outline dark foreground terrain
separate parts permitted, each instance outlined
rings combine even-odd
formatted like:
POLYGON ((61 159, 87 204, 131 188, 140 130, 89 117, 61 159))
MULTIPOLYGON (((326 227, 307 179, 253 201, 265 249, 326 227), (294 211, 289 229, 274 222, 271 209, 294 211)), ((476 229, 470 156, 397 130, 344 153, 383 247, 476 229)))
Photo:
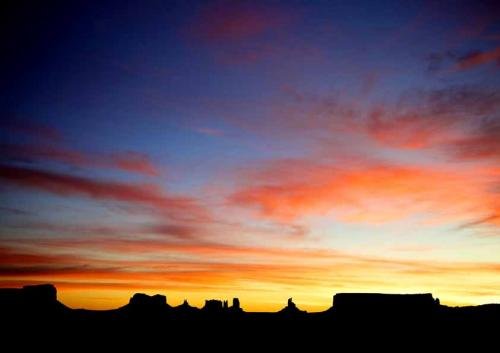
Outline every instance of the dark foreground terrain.
POLYGON ((57 289, 50 284, 11 289, 0 289, 1 332, 4 338, 11 339, 21 348, 34 342, 50 344, 54 349, 65 340, 83 346, 96 342, 106 342, 116 347, 130 343, 180 345, 187 350, 198 346, 241 349, 250 347, 257 348, 262 344, 287 348, 332 346, 332 342, 344 341, 353 347, 371 345, 402 340, 406 342, 405 348, 438 340, 442 343, 456 346, 466 341, 474 340, 478 343, 500 338, 500 303, 470 307, 450 307, 442 305, 430 294, 415 294, 405 295, 346 293, 336 294, 333 299, 333 306, 324 312, 308 313, 299 309, 291 299, 281 311, 270 313, 246 312, 241 308, 238 298, 234 298, 231 304, 217 300, 207 300, 203 308, 192 307, 186 302, 176 307, 169 306, 164 295, 135 294, 127 305, 113 310, 99 311, 69 308, 57 300, 57 289))

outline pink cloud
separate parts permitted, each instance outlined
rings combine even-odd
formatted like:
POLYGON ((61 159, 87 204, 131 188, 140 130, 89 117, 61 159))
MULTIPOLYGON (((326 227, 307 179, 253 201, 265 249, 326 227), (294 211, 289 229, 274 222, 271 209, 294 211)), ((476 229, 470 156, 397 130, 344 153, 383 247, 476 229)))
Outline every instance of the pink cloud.
POLYGON ((497 92, 470 88, 457 87, 427 92, 417 93, 401 100, 396 104, 386 104, 373 108, 368 114, 366 120, 361 120, 352 125, 356 131, 365 131, 369 137, 383 145, 404 149, 419 149, 433 147, 442 147, 447 148, 455 143, 476 135, 477 124, 485 118, 499 113, 500 109, 500 96, 497 92))
POLYGON ((453 141, 453 143, 450 147, 452 152, 459 158, 463 160, 475 160, 487 158, 492 158, 495 160, 500 160, 500 119, 496 118, 490 119, 482 119, 479 123, 477 129, 467 135, 453 141))
POLYGON ((133 172, 145 175, 152 176, 158 176, 159 172, 156 166, 153 165, 148 156, 142 153, 134 152, 127 152, 123 153, 113 154, 108 157, 104 157, 100 164, 105 165, 109 165, 125 171, 133 172))
POLYGON ((161 213, 180 218, 196 218, 207 219, 207 211, 193 199, 188 197, 175 196, 167 194, 160 187, 149 184, 134 184, 87 178, 35 169, 1 165, 0 170, 0 179, 15 185, 22 187, 44 191, 63 196, 82 196, 98 200, 111 200, 149 207, 161 213))
POLYGON ((265 6, 248 2, 219 1, 205 6, 199 13, 190 31, 192 35, 205 41, 210 43, 233 42, 239 42, 254 39, 285 26, 290 20, 290 16, 280 8, 273 6, 265 6))
POLYGON ((62 140, 62 135, 59 130, 51 126, 27 120, 8 113, 4 113, 1 121, 0 127, 6 129, 15 133, 19 133, 46 140, 53 141, 57 141, 62 140))
POLYGON ((40 160, 55 161, 74 166, 81 167, 96 167, 119 170, 136 173, 148 176, 155 176, 159 175, 159 171, 153 164, 148 156, 142 153, 134 152, 128 152, 109 154, 98 154, 94 155, 81 152, 52 145, 42 144, 35 145, 31 144, 16 145, 12 144, 2 144, 0 149, 5 157, 17 159, 40 160))
POLYGON ((284 7, 277 3, 261 3, 238 1, 219 1, 204 5, 192 21, 188 24, 187 37, 191 42, 205 46, 209 49, 210 54, 216 62, 225 65, 243 65, 252 64, 265 59, 283 59, 291 57, 311 57, 324 59, 323 52, 298 38, 292 34, 292 27, 301 16, 300 12, 289 7, 284 7))
POLYGON ((487 51, 477 51, 463 57, 458 60, 456 67, 460 70, 466 70, 474 68, 478 66, 497 61, 497 66, 500 62, 500 47, 495 48, 487 51))

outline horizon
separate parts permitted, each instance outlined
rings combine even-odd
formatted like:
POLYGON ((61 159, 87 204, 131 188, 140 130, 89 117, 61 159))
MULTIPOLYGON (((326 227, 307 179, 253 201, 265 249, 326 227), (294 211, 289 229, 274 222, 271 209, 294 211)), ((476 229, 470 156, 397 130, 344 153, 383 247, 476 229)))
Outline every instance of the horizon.
MULTIPOLYGON (((258 311, 246 310, 241 301, 238 297, 227 296, 223 298, 215 298, 211 297, 207 298, 199 305, 194 305, 186 299, 179 303, 173 304, 169 301, 169 297, 164 293, 143 293, 141 292, 131 293, 127 302, 122 305, 112 308, 103 309, 101 308, 93 309, 78 307, 70 307, 63 302, 59 297, 60 293, 54 285, 50 283, 42 283, 44 284, 27 285, 14 288, 0 288, 9 290, 20 290, 19 295, 28 288, 33 290, 36 286, 38 291, 31 291, 32 295, 37 292, 39 297, 39 303, 47 304, 46 299, 52 295, 47 293, 53 293, 54 299, 61 303, 70 309, 99 310, 119 309, 128 304, 132 304, 137 295, 148 296, 147 300, 155 299, 157 295, 164 296, 165 304, 173 308, 177 307, 181 307, 187 302, 189 306, 201 309, 205 308, 208 301, 218 301, 221 305, 221 310, 223 301, 233 306, 234 300, 238 301, 238 307, 244 311, 250 313, 276 313, 287 307, 292 303, 292 306, 302 311, 299 305, 294 301, 292 297, 287 297, 287 302, 285 306, 281 306, 279 309, 264 311, 260 310, 258 311), (50 291, 53 287, 54 292, 50 291)), ((391 293, 369 292, 339 292, 332 295, 332 300, 330 305, 322 310, 310 311, 304 311, 308 313, 318 313, 326 311, 337 306, 335 298, 339 295, 344 297, 350 296, 352 300, 355 296, 359 301, 360 296, 371 296, 373 301, 373 296, 384 296, 385 303, 388 304, 396 297, 408 297, 408 304, 413 302, 416 306, 415 297, 425 298, 427 305, 432 304, 443 305, 437 297, 434 297, 432 293, 391 293), (427 299, 430 294, 431 302, 427 299)), ((488 303, 491 304, 496 304, 500 305, 500 303, 488 303)), ((141 298, 143 304, 145 298, 141 298)), ((397 305, 397 301, 392 304, 397 305)))
POLYGON ((445 305, 458 306, 500 303, 500 11, 499 1, 330 1, 85 1, 40 3, 35 1, 6 5, 2 15, 3 56, 0 113, 0 288, 53 282, 63 303, 73 308, 110 309, 127 303, 131 293, 164 294, 174 306, 186 300, 200 308, 205 299, 239 297, 244 308, 251 311, 277 311, 291 296, 302 310, 320 311, 331 306, 332 295, 340 292, 431 293, 445 305))

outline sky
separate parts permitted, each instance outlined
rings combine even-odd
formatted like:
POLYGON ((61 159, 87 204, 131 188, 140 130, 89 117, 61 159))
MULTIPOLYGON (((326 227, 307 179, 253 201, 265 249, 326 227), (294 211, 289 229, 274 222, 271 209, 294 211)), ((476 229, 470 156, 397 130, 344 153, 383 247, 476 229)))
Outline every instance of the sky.
POLYGON ((176 306, 184 300, 201 307, 206 299, 240 299, 244 310, 278 311, 291 296, 300 308, 316 312, 330 307, 333 294, 341 292, 432 293, 448 306, 500 302, 500 9, 497 1, 275 1, 81 1, 18 2, 2 11, 0 105, 0 288, 50 282, 57 286, 59 300, 74 308, 106 309, 124 305, 134 292, 166 294, 168 303, 176 306))

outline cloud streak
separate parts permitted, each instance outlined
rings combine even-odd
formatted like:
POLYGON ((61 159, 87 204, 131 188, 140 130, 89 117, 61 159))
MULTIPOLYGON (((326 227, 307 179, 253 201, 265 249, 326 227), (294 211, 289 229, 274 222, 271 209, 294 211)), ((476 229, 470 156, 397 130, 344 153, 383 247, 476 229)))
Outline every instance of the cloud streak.
POLYGON ((489 169, 484 171, 485 176, 477 175, 476 184, 471 184, 472 178, 468 172, 396 165, 392 164, 371 162, 358 166, 327 164, 321 165, 302 160, 289 160, 263 167, 260 173, 254 173, 247 179, 249 184, 243 184, 229 199, 233 204, 245 207, 256 207, 259 214, 264 217, 284 221, 289 221, 313 215, 329 215, 342 221, 377 223, 400 219, 416 213, 433 213, 435 218, 441 218, 448 213, 459 219, 470 213, 470 209, 489 215, 495 207, 498 197, 496 193, 489 193, 489 183, 497 178, 489 176, 489 169))
POLYGON ((475 51, 458 59, 456 65, 457 69, 462 70, 467 70, 475 68, 482 65, 488 64, 495 61, 497 66, 500 66, 500 47, 497 47, 490 50, 484 51, 475 51))
POLYGON ((201 9, 190 30, 192 35, 209 43, 227 43, 242 42, 255 39, 268 34, 285 26, 290 22, 290 17, 284 10, 277 7, 252 4, 243 2, 219 1, 205 6, 201 9))
POLYGON ((45 124, 43 124, 19 117, 12 113, 4 112, 0 124, 0 128, 10 132, 49 141, 59 141, 63 139, 63 137, 60 131, 53 127, 45 124))
POLYGON ((20 187, 43 191, 62 196, 79 196, 104 201, 117 201, 150 208, 160 214, 168 215, 174 218, 207 219, 207 211, 192 198, 170 195, 164 192, 160 187, 150 184, 134 184, 87 178, 37 169, 18 167, 6 165, 0 165, 0 179, 20 187))
MULTIPOLYGON (((245 298, 246 308, 263 309, 266 305, 265 296, 285 286, 299 294, 305 288, 318 291, 320 298, 310 297, 303 305, 308 308, 326 309, 330 304, 331 295, 337 290, 387 288, 397 279, 401 287, 407 286, 412 281, 424 288, 431 287, 452 298, 458 295, 464 297, 463 279, 474 272, 476 285, 485 284, 500 273, 500 264, 493 262, 450 262, 391 259, 315 249, 305 250, 218 246, 229 250, 228 256, 213 262, 213 252, 217 246, 207 246, 208 251, 200 250, 200 245, 192 245, 197 258, 195 262, 178 258, 158 258, 152 255, 165 254, 164 249, 157 247, 149 249, 154 252, 142 261, 128 257, 100 259, 93 257, 73 257, 62 254, 58 246, 47 254, 39 253, 44 251, 42 242, 35 255, 25 250, 0 247, 0 286, 8 286, 19 280, 36 283, 49 279, 62 287, 67 291, 83 290, 102 291, 109 295, 110 291, 125 291, 121 300, 126 301, 130 289, 146 288, 165 291, 172 303, 172 297, 179 300, 197 292, 216 291, 230 292, 245 298), (240 283, 244 283, 247 294, 239 293, 240 283), (432 282, 436 275, 440 276, 439 284, 432 282), (264 297, 259 296, 259 288, 264 297), (249 294, 248 289, 255 292, 249 294)), ((110 247, 108 251, 122 253, 123 247, 110 247)), ((85 241, 79 240, 78 246, 86 248, 85 241)), ((114 306, 107 302, 101 308, 114 306)), ((281 302, 272 310, 280 309, 281 302)), ((80 298, 79 305, 87 303, 80 298)), ((190 250, 186 245, 183 251, 190 250)), ((480 293, 488 293, 486 289, 480 293)))
POLYGON ((147 176, 159 176, 159 171, 152 163, 148 156, 144 154, 136 152, 130 152, 107 154, 86 154, 82 152, 50 145, 16 144, 2 144, 0 147, 3 157, 16 160, 25 160, 54 161, 77 167, 115 169, 128 172, 136 173, 147 176))

